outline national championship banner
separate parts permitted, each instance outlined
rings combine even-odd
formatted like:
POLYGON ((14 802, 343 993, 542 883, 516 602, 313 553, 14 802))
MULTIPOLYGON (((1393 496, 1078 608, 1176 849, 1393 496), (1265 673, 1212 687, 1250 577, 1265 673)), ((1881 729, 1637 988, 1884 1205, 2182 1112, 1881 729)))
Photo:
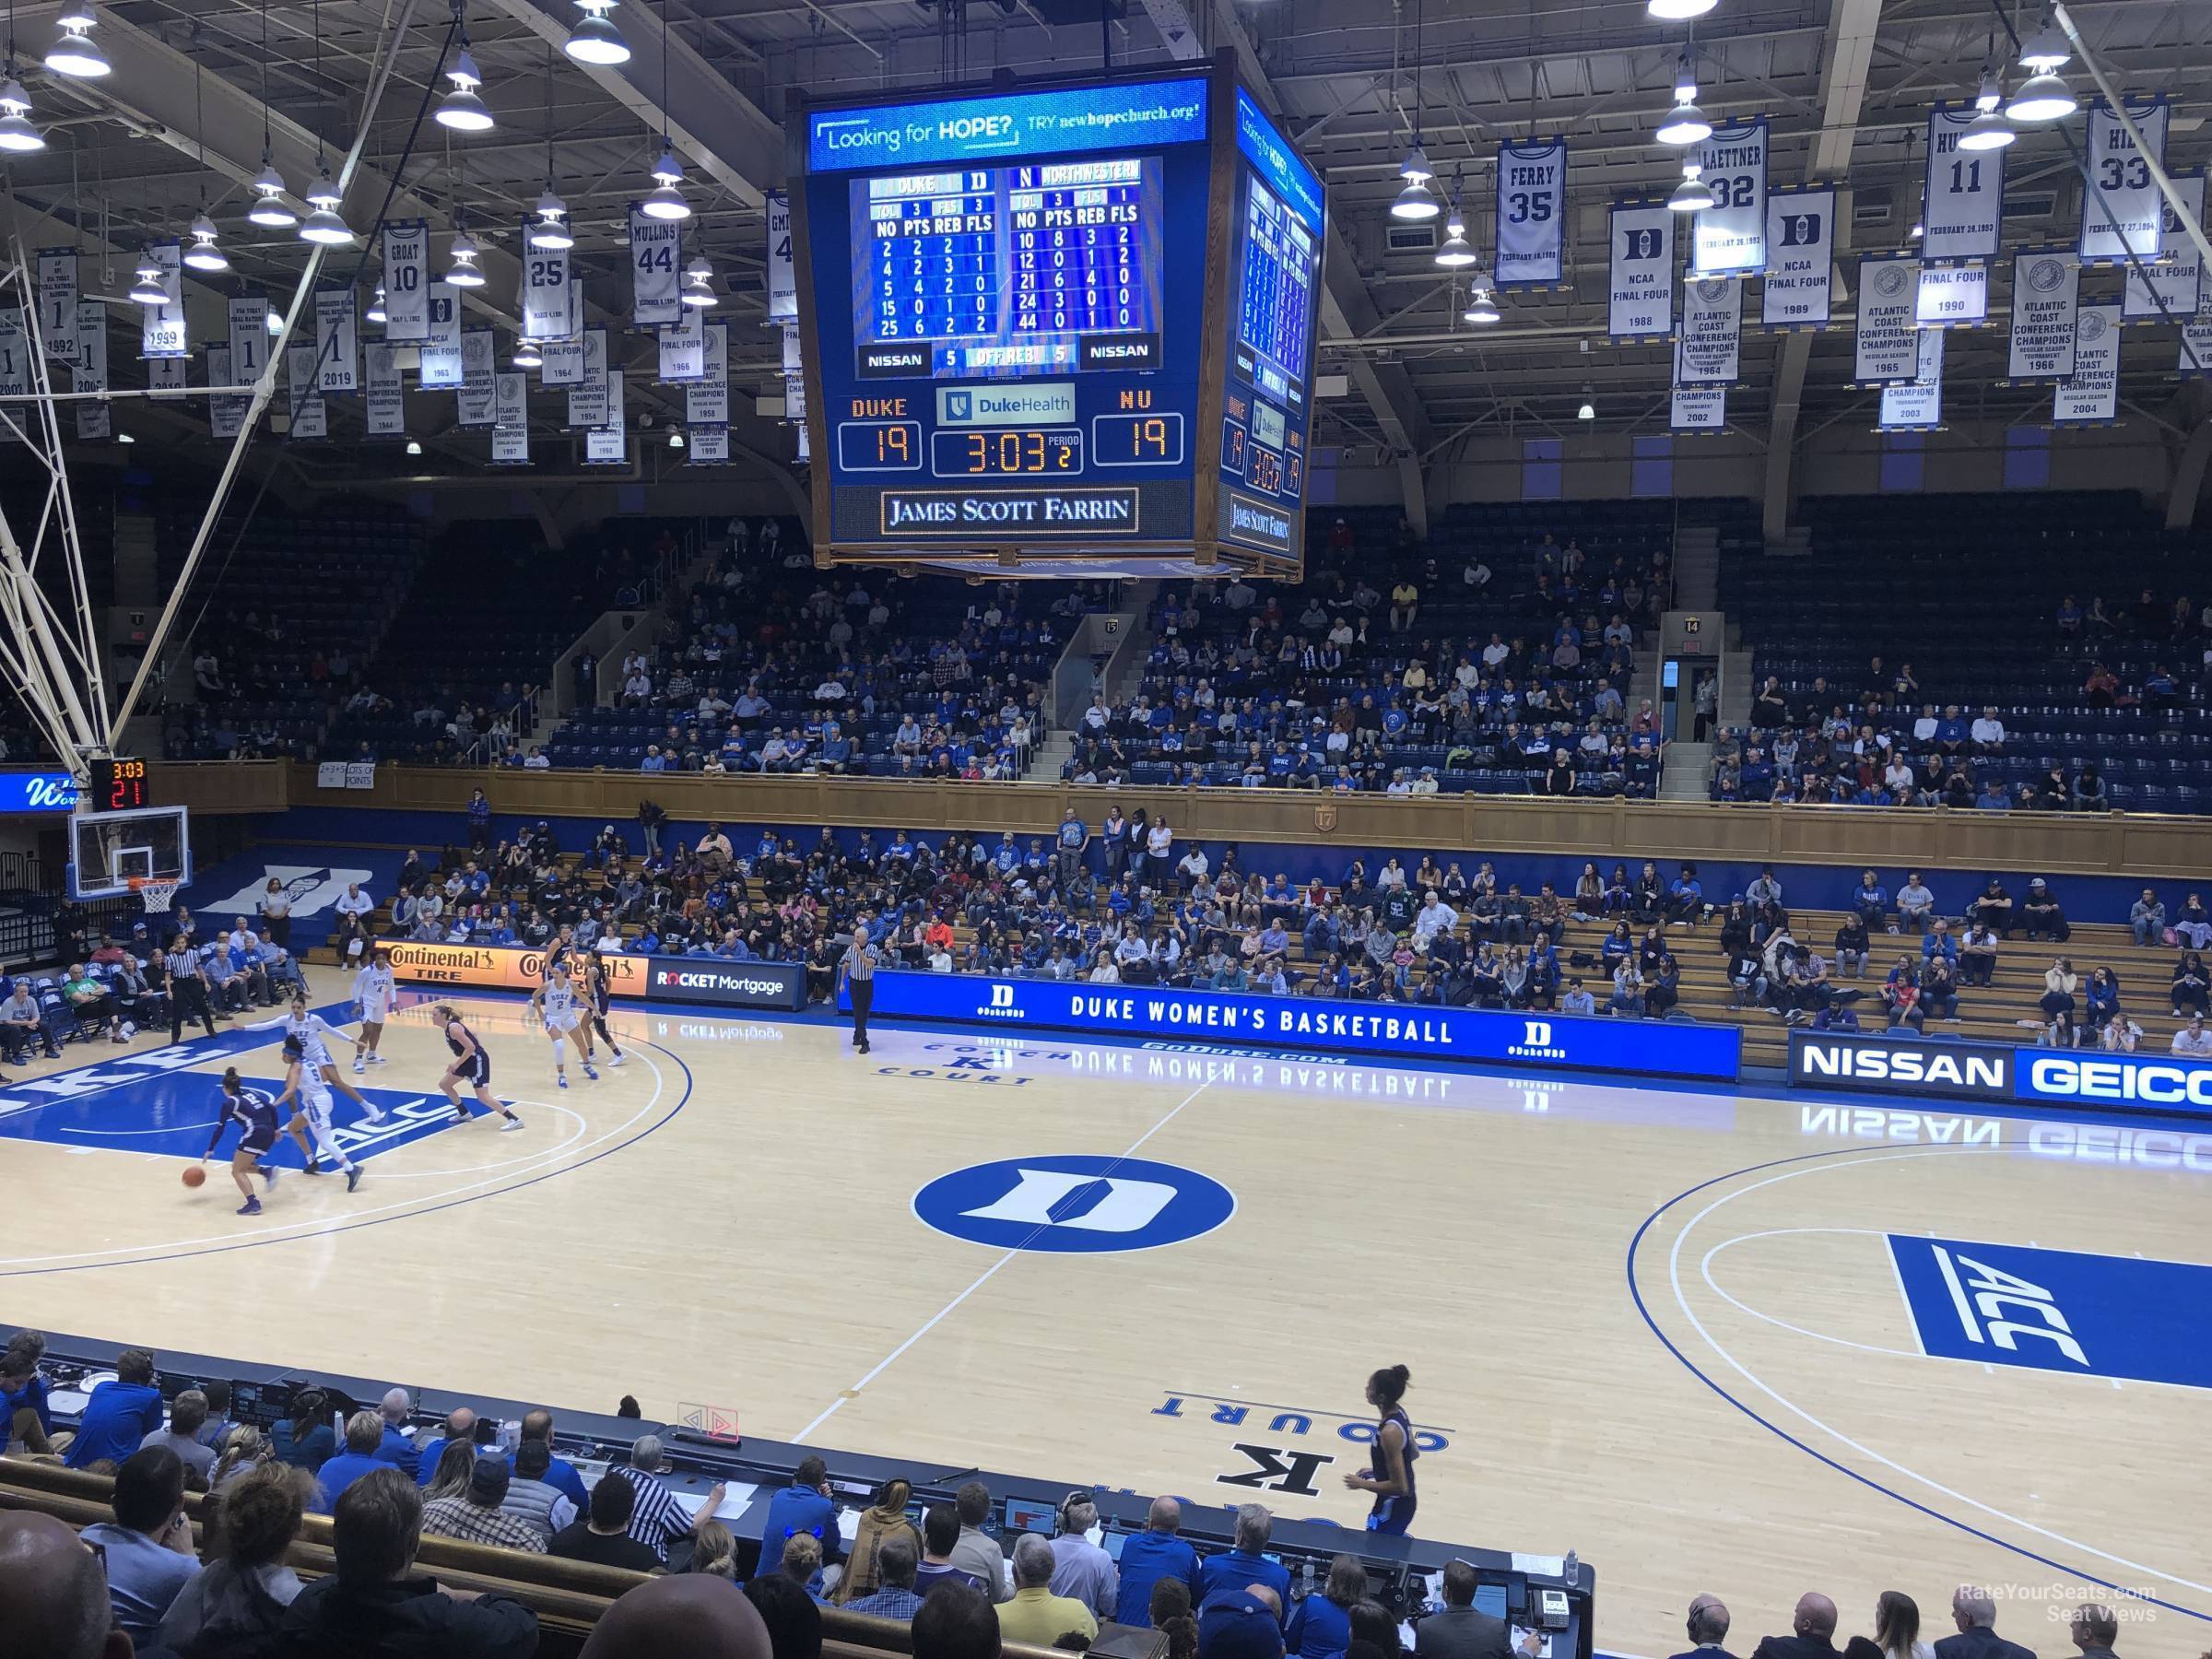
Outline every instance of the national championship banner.
POLYGON ((568 394, 567 423, 571 429, 593 429, 605 426, 608 419, 607 383, 608 333, 605 328, 586 329, 583 344, 583 373, 581 382, 571 386, 568 394))
POLYGON ((1671 335, 1674 325, 1674 213, 1662 203, 1623 203, 1612 206, 1609 224, 1608 334, 1616 340, 1659 338, 1671 335))
POLYGON ((1670 407, 1670 430, 1677 433, 1717 432, 1726 426, 1726 388, 1723 386, 1687 387, 1678 385, 1672 389, 1670 407))
POLYGON ((36 260, 39 326, 46 357, 58 361, 74 363, 78 354, 79 266, 77 251, 73 248, 38 250, 36 260))
MULTIPOLYGON (((2197 314, 2203 304, 2203 256, 2194 239, 2188 235, 2171 206, 2162 201, 2162 263, 2129 264, 2124 274, 2124 321, 2185 319, 2197 314)), ((2203 171, 2170 173, 2171 182, 2200 229, 2205 223, 2206 177, 2203 171)))
POLYGON ((2066 250, 2020 253, 2014 258, 2007 378, 2014 380, 2062 379, 2074 372, 2081 263, 2076 254, 2066 250))
POLYGON ((705 321, 700 309, 687 307, 685 317, 658 330, 658 379, 664 382, 694 382, 705 377, 705 321))
POLYGON ((396 346, 383 342, 371 342, 366 347, 365 409, 367 435, 372 438, 398 439, 406 436, 404 389, 396 346))
POLYGON ((627 462, 626 422, 623 371, 607 370, 603 376, 606 418, 605 423, 587 431, 584 458, 586 465, 622 465, 627 462))
POLYGON ((1765 115, 1716 124, 1710 137, 1689 150, 1688 159, 1702 166, 1701 180, 1714 194, 1715 206, 1693 216, 1689 265, 1691 277, 1759 275, 1767 270, 1766 206, 1769 164, 1769 122, 1765 115))
POLYGON ((1674 383, 1683 386, 1734 383, 1740 376, 1740 342, 1743 282, 1728 278, 1693 278, 1685 285, 1682 304, 1682 320, 1674 383))
POLYGON ((704 376, 685 388, 686 420, 688 425, 725 424, 730 419, 727 343, 728 324, 712 322, 705 325, 704 376))
MULTIPOLYGON (((78 351, 73 374, 73 390, 79 392, 106 392, 109 388, 109 357, 105 309, 100 301, 79 300, 77 320, 78 351)), ((112 436, 112 410, 107 401, 81 401, 77 406, 77 437, 86 440, 105 440, 112 436)))
POLYGON ((633 284, 633 325, 642 328, 662 326, 679 322, 684 309, 680 302, 681 221, 652 218, 634 203, 629 209, 629 256, 633 284))
POLYGON ((703 423, 690 426, 686 465, 689 466, 726 465, 730 457, 728 426, 721 423, 703 423))
POLYGON ((229 372, 220 382, 251 387, 262 379, 269 365, 269 308, 265 298, 232 298, 227 304, 229 372))
POLYGON ((521 336, 534 342, 564 341, 575 336, 581 326, 580 293, 568 250, 535 250, 528 242, 530 225, 525 223, 519 247, 521 336))
POLYGON ((426 309, 429 321, 418 355, 418 385, 424 389, 454 389, 463 384, 465 371, 462 356, 462 331, 458 290, 442 281, 429 284, 426 309))
POLYGON ((1920 327, 1938 329, 1981 325, 1987 321, 1989 267, 1978 262, 1957 265, 1922 264, 1915 291, 1915 322, 1920 327))
POLYGON ((1563 240, 1566 214, 1567 143, 1560 138, 1524 145, 1500 144, 1497 162, 1497 245, 1493 277, 1500 289, 1554 286, 1564 280, 1563 240))
POLYGON ((347 285, 318 288, 314 296, 315 332, 318 355, 318 390, 324 394, 353 394, 360 390, 358 340, 358 309, 354 287, 347 285))
POLYGON ((1914 317, 1919 260, 1908 254, 1862 255, 1858 267, 1857 328, 1854 345, 1853 382, 1865 387, 1909 383, 1917 374, 1919 352, 1914 317))
POLYGON ((1925 329, 1916 333, 1916 371, 1912 382, 1884 386, 1880 397, 1879 429, 1886 431, 1929 431, 1942 427, 1941 375, 1946 339, 1942 329, 1925 329))
POLYGON ((182 393, 189 387, 189 358, 150 360, 147 366, 148 390, 158 397, 182 393))
MULTIPOLYGON (((29 332, 22 310, 14 308, 0 309, 0 395, 23 396, 29 392, 29 332)), ((0 408, 0 422, 13 421, 17 427, 29 426, 29 412, 18 408, 0 408)), ((16 430, 0 423, 0 441, 15 441, 16 430)))
MULTIPOLYGON (((212 395, 207 399, 210 433, 217 440, 235 439, 242 429, 251 402, 249 394, 212 395)), ((245 383, 233 379, 233 348, 226 342, 210 342, 202 354, 206 366, 206 384, 211 387, 245 383)))
POLYGON ((404 343, 422 343, 432 339, 432 323, 429 301, 433 287, 429 270, 429 231, 426 219, 387 221, 382 231, 382 259, 386 320, 384 331, 386 340, 404 343))
POLYGON ((141 359, 185 357, 189 349, 182 286, 181 243, 174 237, 150 240, 146 250, 148 260, 159 271, 157 282, 167 297, 161 305, 142 307, 141 359))
POLYGON ((797 289, 788 194, 773 190, 766 194, 766 266, 767 315, 771 322, 795 318, 798 314, 797 289))
POLYGON ((2177 372, 2184 378, 2199 378, 2212 375, 2212 320, 2185 322, 2182 328, 2177 361, 2177 372))
POLYGON ((2123 312, 2118 305, 2103 304, 2079 308, 2074 373, 2058 382, 2054 390, 2053 426, 2071 427, 2109 425, 2116 421, 2123 312))
POLYGON ((1928 260, 1992 259, 1999 253, 2006 149, 1961 150, 1958 143, 1980 112, 1973 106, 1937 105, 1928 118, 1921 254, 1928 260))
POLYGON ((464 368, 463 382, 457 392, 457 426, 479 429, 496 425, 496 339, 490 328, 464 329, 460 343, 464 368))
POLYGON ((494 419, 491 460, 498 465, 528 465, 530 458, 527 404, 527 374, 519 371, 505 371, 495 374, 494 419))
POLYGON ((2123 98, 2126 114, 2141 134, 2149 158, 2136 148, 2113 107, 2100 98, 2090 105, 2086 150, 2087 160, 2078 253, 2083 262, 2094 265, 2124 263, 2131 255, 2148 264, 2161 253, 2165 204, 2151 171, 2151 163, 2163 164, 2171 106, 2164 95, 2123 98))
POLYGON ((1763 284, 1761 326, 1783 330, 1823 329, 1831 322, 1832 265, 1834 247, 1835 192, 1832 186, 1776 187, 1769 193, 1767 222, 1768 265, 1763 284))
POLYGON ((315 390, 318 351, 314 343, 297 339, 287 346, 285 359, 287 380, 286 406, 290 418, 288 435, 289 441, 317 441, 328 438, 327 407, 323 397, 315 390))

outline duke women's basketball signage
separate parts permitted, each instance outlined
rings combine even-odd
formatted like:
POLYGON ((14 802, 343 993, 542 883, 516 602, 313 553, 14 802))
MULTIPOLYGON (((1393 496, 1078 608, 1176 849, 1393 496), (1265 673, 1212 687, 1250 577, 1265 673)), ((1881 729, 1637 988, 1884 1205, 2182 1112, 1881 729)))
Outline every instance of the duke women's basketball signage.
POLYGON ((1197 1238, 1228 1222, 1237 1207, 1234 1195, 1221 1183, 1191 1170, 1141 1159, 1099 1155, 1060 1155, 1010 1159, 958 1170, 929 1182, 912 1199, 913 1212, 926 1226, 957 1238, 991 1247, 1065 1253, 1101 1253, 1152 1249, 1197 1238))

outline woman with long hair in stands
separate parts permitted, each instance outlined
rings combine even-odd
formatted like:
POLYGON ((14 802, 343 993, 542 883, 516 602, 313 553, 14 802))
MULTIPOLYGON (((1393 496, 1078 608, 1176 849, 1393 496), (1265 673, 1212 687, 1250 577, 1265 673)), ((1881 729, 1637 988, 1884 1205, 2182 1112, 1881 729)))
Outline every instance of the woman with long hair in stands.
POLYGON ((870 1595, 882 1587, 877 1555, 885 1539, 904 1533, 914 1545, 917 1561, 924 1552, 920 1533, 907 1513, 912 1488, 905 1478, 893 1477, 879 1486, 871 1507, 861 1514, 847 1558, 845 1571, 835 1589, 832 1599, 841 1605, 870 1595))
POLYGON ((267 1441, 261 1430, 243 1424, 231 1428, 224 1441, 223 1449, 209 1472, 206 1488, 210 1493, 223 1493, 231 1485, 261 1467, 274 1463, 267 1441))
POLYGON ((729 1529, 719 1521, 708 1520, 699 1525, 694 1535, 693 1549, 684 1571, 718 1577, 734 1582, 736 1578, 736 1543, 729 1529))
POLYGON ((1336 1659, 1347 1651, 1351 1638, 1349 1610, 1371 1594, 1365 1570, 1355 1556, 1338 1555, 1332 1560, 1323 1593, 1301 1597, 1288 1622, 1285 1634, 1286 1652, 1293 1659, 1336 1659))
POLYGON ((1895 1590, 1882 1592, 1877 1601, 1874 1639, 1854 1635, 1845 1647, 1847 1659, 1933 1659, 1934 1649, 1930 1643, 1920 1639, 1921 1615, 1912 1596, 1895 1590))
POLYGON ((1417 1511, 1418 1498, 1414 1465, 1418 1453, 1402 1398, 1410 1380, 1408 1369, 1402 1364, 1377 1370, 1370 1377, 1365 1396, 1378 1412, 1373 1466, 1343 1477, 1347 1488, 1368 1491, 1374 1497, 1366 1529, 1381 1534, 1405 1535, 1417 1511))
POLYGON ((300 1531, 307 1500, 315 1488, 312 1477, 301 1470, 265 1464, 248 1470, 210 1507, 218 1512, 208 1526, 211 1534, 219 1533, 219 1549, 212 1549, 203 1570, 186 1583, 160 1623, 159 1646, 188 1659, 213 1659, 244 1651, 274 1632, 303 1586, 283 1559, 300 1531))
POLYGON ((465 1496, 468 1491, 474 1467, 478 1452, 472 1441, 463 1439, 449 1441, 443 1447, 430 1480, 422 1494, 425 1503, 442 1498, 465 1496))

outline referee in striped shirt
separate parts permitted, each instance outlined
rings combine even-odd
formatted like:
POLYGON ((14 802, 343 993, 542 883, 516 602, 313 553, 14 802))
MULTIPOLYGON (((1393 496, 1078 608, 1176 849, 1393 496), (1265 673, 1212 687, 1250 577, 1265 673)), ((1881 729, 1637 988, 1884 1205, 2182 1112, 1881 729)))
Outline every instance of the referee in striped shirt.
POLYGON ((870 1052, 866 1025, 872 1006, 873 981, 876 966, 868 948, 870 912, 864 909, 855 917, 853 932, 840 967, 850 993, 853 1027, 853 1041, 855 1052, 863 1055, 870 1052))
POLYGON ((184 1024, 195 1018, 204 1025, 208 1038, 216 1035, 207 982, 200 958, 183 933, 175 934, 163 961, 169 984, 172 1045, 181 1040, 184 1024))

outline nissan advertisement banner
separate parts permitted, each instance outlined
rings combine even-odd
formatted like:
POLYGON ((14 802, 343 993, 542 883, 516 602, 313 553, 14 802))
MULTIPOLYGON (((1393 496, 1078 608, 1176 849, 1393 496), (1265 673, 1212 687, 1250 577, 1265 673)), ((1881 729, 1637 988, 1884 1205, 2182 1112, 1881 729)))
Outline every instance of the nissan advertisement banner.
POLYGON ((1792 1034, 1789 1070, 1791 1084, 1844 1092, 1903 1093, 1932 1099, 2043 1103, 2088 1110, 2143 1110, 2212 1117, 2212 1062, 2166 1054, 2107 1053, 2093 1049, 2074 1050, 1800 1031, 1792 1034))

